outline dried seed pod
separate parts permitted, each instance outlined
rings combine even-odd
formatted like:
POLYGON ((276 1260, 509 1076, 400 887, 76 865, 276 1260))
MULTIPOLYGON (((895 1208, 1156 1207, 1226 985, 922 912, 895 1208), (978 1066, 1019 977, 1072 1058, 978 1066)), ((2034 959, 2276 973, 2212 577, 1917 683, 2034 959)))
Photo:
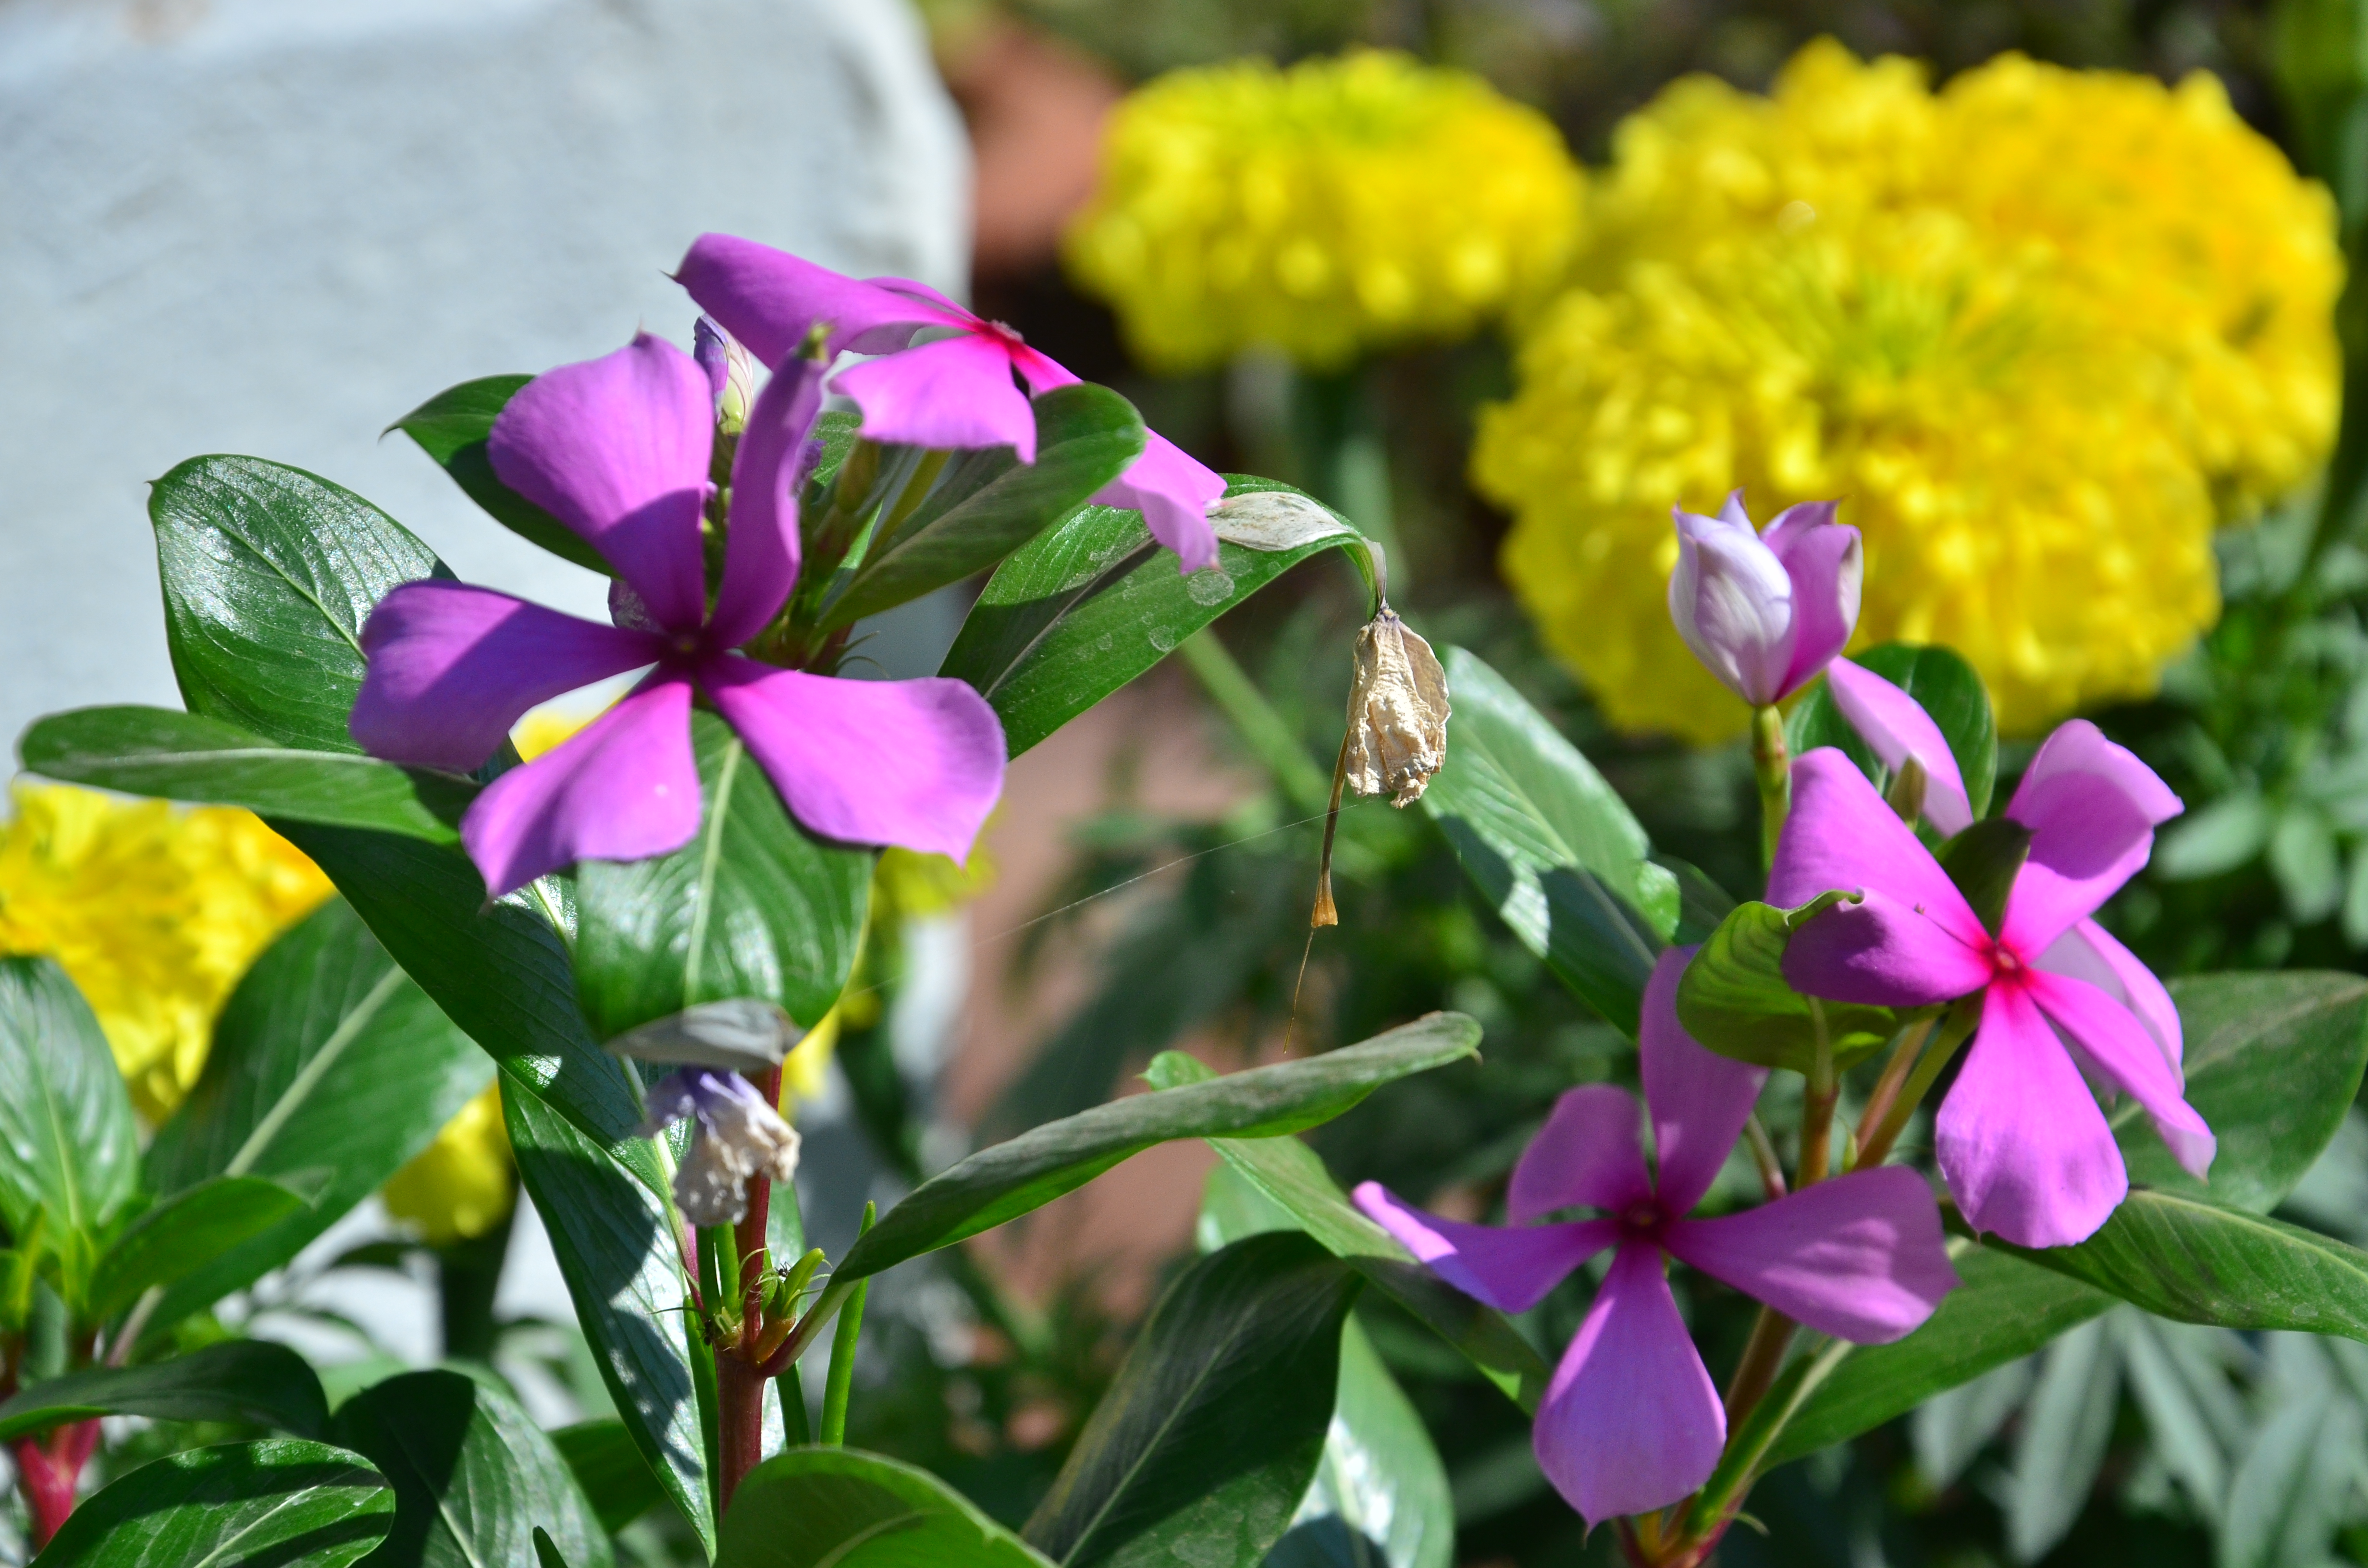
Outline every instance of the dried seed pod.
POLYGON ((1417 801, 1444 761, 1450 703, 1445 674, 1427 642, 1410 630, 1384 602, 1377 616, 1360 631, 1356 643, 1354 680, 1349 702, 1347 780, 1362 795, 1391 793, 1393 805, 1402 809, 1417 801))

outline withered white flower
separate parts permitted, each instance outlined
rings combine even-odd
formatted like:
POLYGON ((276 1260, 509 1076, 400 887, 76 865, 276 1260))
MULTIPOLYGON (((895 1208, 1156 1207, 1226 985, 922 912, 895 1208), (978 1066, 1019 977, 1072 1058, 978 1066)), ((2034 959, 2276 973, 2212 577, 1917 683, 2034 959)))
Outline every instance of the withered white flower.
POLYGON ((735 1223, 746 1214, 746 1182, 761 1170, 778 1184, 792 1180, 799 1159, 800 1135, 746 1078, 734 1073, 685 1067, 663 1078, 648 1094, 648 1116, 638 1131, 646 1137, 686 1117, 694 1119, 690 1149, 674 1175, 674 1194, 682 1217, 694 1226, 735 1223))
POLYGON ((1426 641, 1414 631, 1386 604, 1360 631, 1356 643, 1345 763, 1347 781, 1361 795, 1391 794, 1393 806, 1403 809, 1417 801, 1445 760, 1450 699, 1444 671, 1426 641))

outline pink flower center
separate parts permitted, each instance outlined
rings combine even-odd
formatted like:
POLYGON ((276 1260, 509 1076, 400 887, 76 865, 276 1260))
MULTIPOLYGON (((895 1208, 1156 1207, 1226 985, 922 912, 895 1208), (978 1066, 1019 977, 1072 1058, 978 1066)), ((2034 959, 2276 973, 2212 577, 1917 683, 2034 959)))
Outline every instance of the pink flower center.
POLYGON ((2011 981, 2020 978, 2028 968, 2017 954, 2003 944, 1994 946, 1992 959, 1994 972, 1998 979, 2011 981))
POLYGON ((1657 1199, 1639 1199, 1619 1212, 1614 1219, 1624 1239, 1656 1242, 1668 1220, 1657 1199))
POLYGON ((1024 346, 1024 338, 1018 330, 1001 322, 982 319, 976 323, 974 329, 979 335, 993 339, 1008 349, 1024 346))

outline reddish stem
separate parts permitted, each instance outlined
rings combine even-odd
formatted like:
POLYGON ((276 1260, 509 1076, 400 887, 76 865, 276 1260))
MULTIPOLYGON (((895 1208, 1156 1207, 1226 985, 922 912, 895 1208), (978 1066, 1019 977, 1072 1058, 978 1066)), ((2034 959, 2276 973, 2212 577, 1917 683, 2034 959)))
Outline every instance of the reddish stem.
POLYGON ((29 1506, 35 1548, 46 1547, 74 1509, 81 1472, 97 1447, 100 1433, 100 1421, 90 1419, 60 1426, 40 1435, 13 1440, 10 1445, 18 1471, 20 1486, 29 1506))
MULTIPOLYGON (((733 1233, 743 1288, 741 1332, 735 1344, 720 1346, 717 1360, 720 1474, 718 1480, 718 1511, 727 1509, 741 1480, 762 1460, 765 1370, 752 1360, 762 1327, 762 1285, 769 1266, 766 1241, 769 1210, 770 1180, 761 1173, 749 1177, 746 1190, 746 1211, 733 1233)), ((780 1073, 777 1066, 761 1075, 749 1075, 769 1104, 779 1105, 780 1073)))

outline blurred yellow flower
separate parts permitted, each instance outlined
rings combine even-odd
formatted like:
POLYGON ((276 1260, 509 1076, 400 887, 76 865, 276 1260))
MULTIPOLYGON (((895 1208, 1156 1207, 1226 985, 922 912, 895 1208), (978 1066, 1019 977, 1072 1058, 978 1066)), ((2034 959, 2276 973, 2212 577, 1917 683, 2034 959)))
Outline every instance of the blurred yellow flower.
POLYGON ((2209 534, 2215 521, 2243 520, 2310 473, 2332 440, 2340 374, 2330 309, 2342 280, 2330 200, 2234 116, 2214 79, 2199 74, 2174 90, 2139 76, 2065 71, 2007 55, 1930 92, 1919 66, 1893 58, 1862 64, 1836 43, 1804 49, 1763 98, 1700 76, 1678 82, 1620 129, 1614 167, 1597 184, 1572 290, 1524 319, 1516 397, 1483 412, 1474 480, 1517 516, 1502 556, 1506 577, 1618 725, 1711 741, 1740 731, 1746 715, 1686 653, 1666 615, 1673 504, 1709 509, 1738 485, 1760 518, 1795 501, 1833 497, 1865 537, 1867 570, 1859 645, 1896 639, 1956 646, 1983 672, 2006 728, 2025 733, 2078 705, 2151 691, 2160 667, 2218 613, 2209 534))
POLYGON ((332 886, 307 858, 248 812, 222 808, 180 809, 160 801, 128 801, 88 790, 17 781, 10 787, 15 816, 0 832, 0 953, 50 955, 59 962, 91 1004, 141 1113, 153 1122, 169 1113, 193 1085, 204 1062, 215 1017, 238 979, 270 941, 329 896, 332 886))
POLYGON ((1452 339, 1560 276, 1577 233, 1583 178, 1553 123, 1466 73, 1425 67, 1402 53, 1361 51, 1281 69, 1257 60, 1173 73, 1146 85, 1118 108, 1105 139, 1099 191, 1067 235, 1064 256, 1078 284, 1115 305, 1131 350, 1153 369, 1178 371, 1215 365, 1248 346, 1271 346, 1310 369, 1341 368, 1368 348, 1414 339, 1452 339))
POLYGON ((515 1201, 512 1151, 506 1133, 498 1078, 469 1102, 441 1129, 433 1142, 386 1182, 381 1196, 389 1214, 414 1226, 425 1242, 442 1246, 485 1234, 507 1217, 515 1201))

